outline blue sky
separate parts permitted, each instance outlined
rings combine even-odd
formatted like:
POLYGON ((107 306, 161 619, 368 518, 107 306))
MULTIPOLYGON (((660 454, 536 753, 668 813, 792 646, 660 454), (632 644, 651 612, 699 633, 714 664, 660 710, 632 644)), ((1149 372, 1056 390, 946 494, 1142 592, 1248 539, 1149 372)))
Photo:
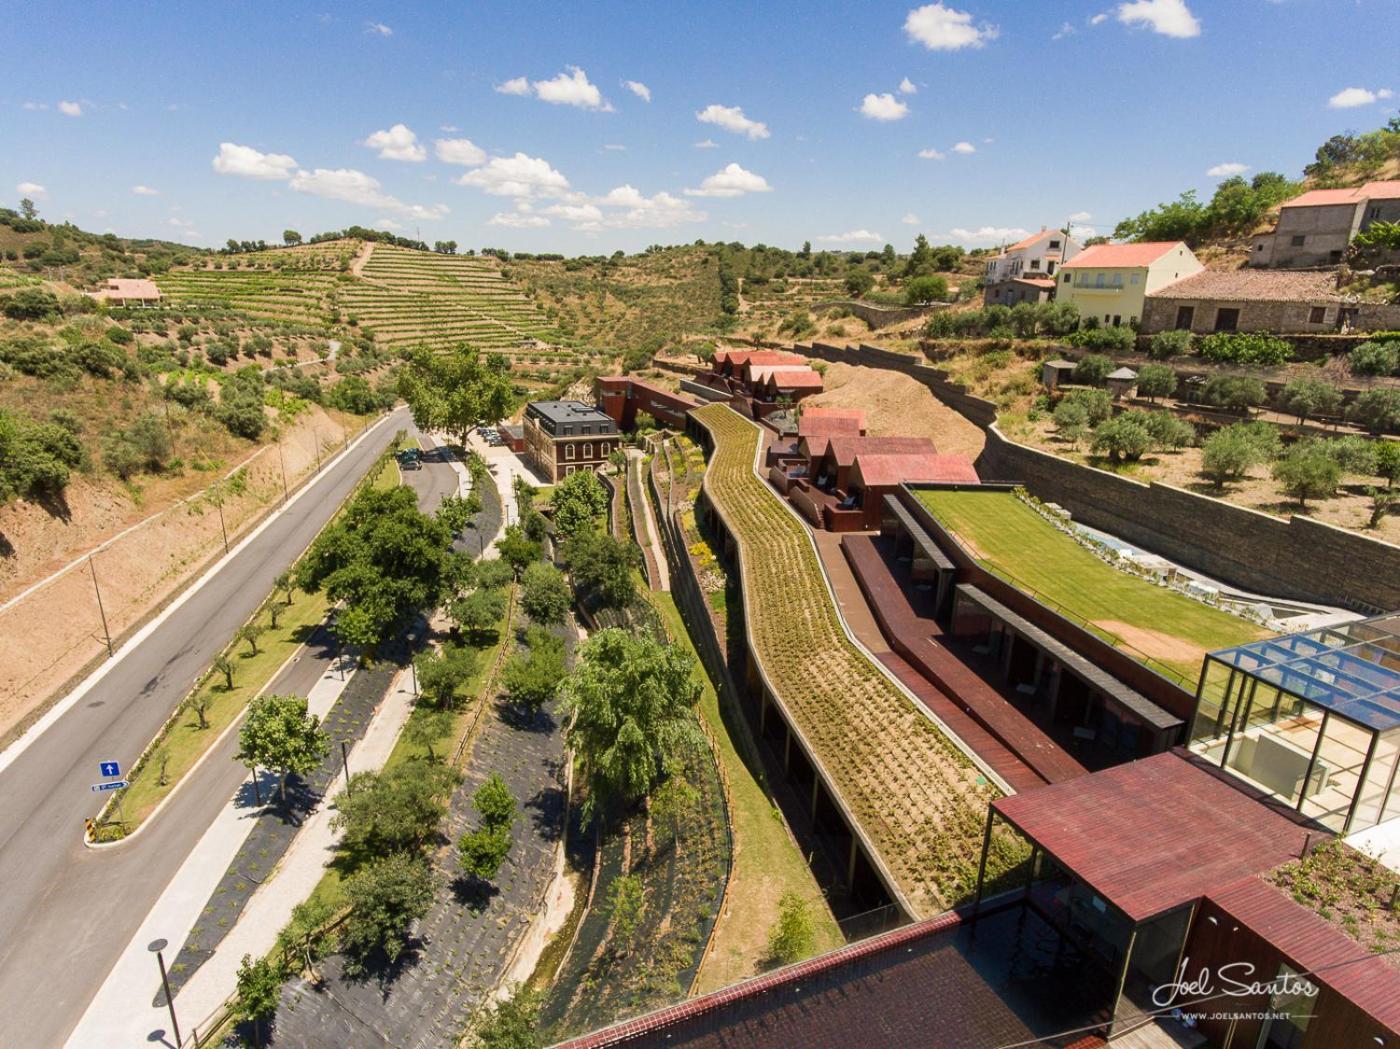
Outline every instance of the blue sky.
POLYGON ((228 237, 278 239, 287 226, 308 234, 357 222, 471 247, 592 253, 703 239, 859 248, 909 245, 916 233, 977 247, 1070 218, 1106 233, 1118 219, 1193 186, 1208 195, 1223 164, 1296 173, 1329 134, 1380 126, 1400 102, 1400 3, 1395 0, 953 0, 949 4, 817 3, 576 4, 208 3, 102 5, 5 3, 0 8, 11 41, 0 91, 0 200, 32 194, 46 217, 96 229, 218 246, 228 237))

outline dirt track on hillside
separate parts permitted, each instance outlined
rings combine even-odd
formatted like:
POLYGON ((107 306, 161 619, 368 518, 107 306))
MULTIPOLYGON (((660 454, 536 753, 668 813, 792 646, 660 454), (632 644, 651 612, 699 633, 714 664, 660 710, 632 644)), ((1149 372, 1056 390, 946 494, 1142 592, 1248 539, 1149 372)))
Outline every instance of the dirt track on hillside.
POLYGON ((984 445, 984 435, 978 427, 938 400, 925 386, 909 376, 893 371, 837 362, 826 367, 824 392, 803 402, 807 406, 855 408, 865 411, 869 434, 879 436, 924 436, 932 439, 941 452, 964 455, 975 460, 984 445))

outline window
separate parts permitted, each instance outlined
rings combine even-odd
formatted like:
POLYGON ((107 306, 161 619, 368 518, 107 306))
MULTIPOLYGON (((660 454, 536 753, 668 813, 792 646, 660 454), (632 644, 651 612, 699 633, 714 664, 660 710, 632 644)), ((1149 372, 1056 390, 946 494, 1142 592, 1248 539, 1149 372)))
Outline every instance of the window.
POLYGON ((600 457, 605 457, 609 454, 610 448, 609 442, 600 442, 600 457))
POLYGON ((1194 306, 1178 306, 1175 324, 1175 330, 1190 330, 1194 319, 1194 306))
POLYGON ((1049 243, 1049 250, 1058 250, 1060 247, 1060 241, 1056 239, 1052 239, 1049 243))
POLYGON ((1309 317, 1309 324, 1321 324, 1325 323, 1326 317, 1326 308, 1321 306, 1316 306, 1310 308, 1309 317))
POLYGON ((1305 245, 1305 235, 1293 235, 1290 240, 1290 245, 1296 247, 1305 245))
POLYGON ((1119 327, 1121 324, 1121 315, 1114 315, 1112 319, 1112 327, 1119 327))
POLYGON ((592 442, 588 442, 583 445, 583 452, 582 457, 585 459, 591 459, 592 457, 593 446, 592 442))
POLYGON ((1139 276, 1136 272, 1130 276, 1130 284, 1134 285, 1138 284, 1139 280, 1139 276))
POLYGON ((1052 275, 1055 271, 1056 263, 1053 261, 1047 261, 1047 273, 1052 275))
POLYGON ((591 425, 583 425, 580 432, 584 435, 589 435, 591 432, 591 425))
POLYGON ((1064 276, 1064 283, 1071 284, 1073 279, 1073 273, 1065 273, 1064 276))
POLYGON ((1218 332, 1233 331, 1237 330, 1240 312, 1238 308, 1219 308, 1216 314, 1214 330, 1218 332))
POLYGON ((565 476, 569 476, 573 474, 575 470, 575 466, 571 465, 567 465, 565 469, 565 476))
POLYGON ((1329 261, 1333 263, 1339 263, 1341 260, 1343 252, 1339 249, 1336 249, 1329 251, 1329 261))
POLYGON ((575 447, 572 443, 565 445, 565 458, 571 460, 575 458, 575 447))

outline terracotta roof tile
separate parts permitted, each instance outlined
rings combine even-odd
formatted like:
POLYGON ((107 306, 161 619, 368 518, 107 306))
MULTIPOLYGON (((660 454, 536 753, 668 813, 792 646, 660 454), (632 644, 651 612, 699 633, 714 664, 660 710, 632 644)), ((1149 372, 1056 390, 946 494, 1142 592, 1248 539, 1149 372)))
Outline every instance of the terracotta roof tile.
POLYGON ((1148 294, 1148 298, 1194 298, 1239 301, 1286 301, 1313 300, 1340 301, 1336 288, 1336 274, 1330 271, 1241 269, 1230 271, 1204 271, 1175 282, 1148 294))
POLYGON ((857 454, 854 469, 866 486, 893 486, 903 483, 978 483, 980 479, 971 461, 961 455, 920 453, 908 454, 890 454, 874 452, 857 454))
POLYGON ((1119 244, 1101 244, 1087 248, 1073 259, 1063 264, 1061 269, 1102 268, 1138 268, 1147 267, 1176 248, 1185 245, 1180 241, 1167 242, 1150 242, 1119 244))

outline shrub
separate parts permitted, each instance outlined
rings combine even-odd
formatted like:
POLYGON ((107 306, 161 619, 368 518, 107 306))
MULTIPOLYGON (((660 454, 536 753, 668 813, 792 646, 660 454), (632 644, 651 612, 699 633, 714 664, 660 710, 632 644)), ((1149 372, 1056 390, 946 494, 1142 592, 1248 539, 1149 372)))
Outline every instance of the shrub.
POLYGON ((1293 358, 1293 350, 1287 342, 1275 337, 1258 333, 1226 332, 1217 332, 1204 337, 1200 342, 1200 354, 1206 361, 1247 365, 1270 366, 1286 363, 1293 358))
POLYGON ((1037 308, 1040 328, 1047 334, 1060 337, 1067 336, 1078 328, 1080 317, 1078 307, 1070 302, 1057 301, 1052 303, 1042 303, 1037 308))
POLYGON ((1353 375, 1368 376, 1388 376, 1400 369, 1400 342, 1388 341, 1369 341, 1356 346, 1348 355, 1348 368, 1353 375))
POLYGON ((1142 421, 1153 439, 1154 446, 1161 450, 1175 451, 1195 442, 1196 434, 1195 427, 1168 411, 1142 412, 1142 421))
MULTIPOLYGON (((5 316, 13 320, 30 321, 44 320, 56 316, 60 313, 59 301, 53 293, 41 288, 23 288, 0 300, 0 306, 5 316)), ((28 247, 25 255, 28 257, 28 247)))
POLYGON ((1147 364, 1138 371, 1137 392, 1150 400, 1169 396, 1177 389, 1178 381, 1175 370, 1168 365, 1158 364, 1147 364))
POLYGON ((1371 433, 1376 434, 1400 430, 1400 390, 1392 389, 1377 389, 1363 392, 1351 406, 1347 413, 1347 417, 1371 433))
POLYGON ((947 301, 948 295, 947 280, 940 276, 919 276, 908 280, 905 289, 905 302, 909 305, 919 305, 935 302, 947 301))
POLYGON ((1135 347, 1135 334, 1130 327, 1084 327, 1071 334, 1067 339, 1071 345, 1096 351, 1115 352, 1129 352, 1135 347))
POLYGON ((860 298, 872 290, 875 282, 872 275, 864 271, 854 271, 846 277, 845 286, 847 293, 854 298, 860 298))
POLYGON ((1201 398, 1205 403, 1221 407, 1234 411, 1244 412, 1263 403, 1266 396, 1266 389, 1263 383, 1253 378, 1223 375, 1217 375, 1209 379, 1201 390, 1201 398))
POLYGON ((1160 332, 1153 337, 1149 345, 1149 355, 1155 359, 1164 359, 1176 356, 1183 356, 1189 354, 1193 340, 1191 332, 1186 330, 1172 330, 1160 332))
POLYGON ((1059 434, 1076 447, 1090 429, 1088 412, 1082 403, 1066 399, 1057 406, 1053 414, 1053 420, 1059 434))
POLYGON ((1073 376, 1074 382, 1092 386, 1099 386, 1104 382, 1108 374, 1114 370, 1114 363, 1111 358, 1098 354, 1088 354, 1079 360, 1074 369, 1073 376))
POLYGON ((1280 410, 1295 415, 1300 423, 1311 417, 1320 415, 1335 416, 1342 406, 1342 395, 1335 386, 1317 379, 1301 378, 1289 382, 1280 393, 1278 403, 1280 410))
POLYGON ((1309 442, 1295 445, 1288 454, 1273 466, 1273 475, 1287 493, 1295 497, 1304 509, 1309 498, 1324 498, 1333 494, 1340 479, 1341 469, 1322 444, 1309 442))
POLYGON ((1252 424, 1239 424, 1218 430, 1207 438, 1203 445, 1201 473, 1219 489, 1228 481, 1237 480, 1245 476, 1250 468, 1268 461, 1277 453, 1278 441, 1276 428, 1264 423, 1252 424))
POLYGON ((71 470, 83 465, 84 457, 82 448, 73 432, 61 422, 38 423, 0 408, 0 505, 16 497, 35 499, 60 493, 68 482, 71 470))
POLYGON ((795 963, 811 955, 815 948, 814 930, 809 908, 805 900, 795 892, 787 891, 780 898, 779 917, 770 932, 768 943, 768 956, 773 963, 784 965, 795 963))
POLYGON ((1057 416, 1060 409, 1066 404, 1077 405, 1083 408, 1087 423, 1091 427, 1095 427, 1109 418, 1112 413, 1112 399, 1106 390, 1072 390, 1064 396, 1056 410, 1057 416))
POLYGON ((103 460, 106 467, 125 481, 140 472, 159 473, 165 469, 171 457, 172 448, 166 424, 157 416, 149 413, 140 417, 128 428, 108 435, 103 444, 103 460))
POLYGON ((1136 461, 1153 447, 1154 439, 1143 419, 1144 413, 1129 412, 1118 416, 1103 423, 1094 430, 1090 446, 1095 453, 1106 454, 1111 462, 1136 461))

